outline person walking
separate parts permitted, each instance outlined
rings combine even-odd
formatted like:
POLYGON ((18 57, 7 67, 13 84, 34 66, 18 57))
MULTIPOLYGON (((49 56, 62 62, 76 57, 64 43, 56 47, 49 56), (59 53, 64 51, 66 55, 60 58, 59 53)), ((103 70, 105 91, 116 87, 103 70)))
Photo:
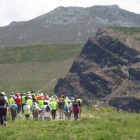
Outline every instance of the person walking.
POLYGON ((14 100, 10 94, 9 98, 8 102, 9 100, 9 105, 11 105, 12 104, 14 100))
POLYGON ((79 107, 77 102, 76 99, 73 103, 73 107, 74 119, 78 119, 79 107))
POLYGON ((42 109, 44 105, 44 102, 42 98, 40 97, 38 101, 38 105, 40 109, 42 109))
MULTIPOLYGON (((9 106, 9 104, 5 96, 5 94, 6 93, 2 92, 0 94, 0 115, 1 125, 4 126, 2 125, 6 126, 7 125, 6 121, 7 113, 7 107, 10 107, 9 106)), ((8 108, 8 109, 9 109, 9 108, 8 108)))
POLYGON ((23 93, 22 96, 21 101, 22 99, 22 113, 24 113, 23 109, 23 105, 24 106, 27 99, 26 94, 27 93, 23 93))
POLYGON ((30 114, 30 106, 27 101, 26 101, 25 105, 23 107, 24 113, 26 120, 29 120, 30 114))
POLYGON ((37 103, 35 101, 33 104, 33 119, 38 119, 39 112, 42 110, 39 108, 37 103))
POLYGON ((52 107, 48 104, 47 100, 44 101, 44 105, 43 109, 42 114, 44 118, 45 121, 47 118, 50 118, 51 108, 52 107))
POLYGON ((51 103, 52 115, 52 119, 55 119, 56 115, 56 111, 58 108, 57 103, 53 98, 51 103))
POLYGON ((33 101, 31 98, 31 96, 29 96, 29 99, 28 97, 27 102, 30 106, 30 112, 32 113, 33 101))
POLYGON ((16 98, 13 100, 16 102, 18 109, 17 110, 18 115, 19 114, 21 110, 21 97, 20 99, 19 94, 16 94, 16 98))
POLYGON ((10 107, 11 113, 12 121, 16 120, 17 112, 17 105, 13 99, 12 105, 11 103, 10 107))
POLYGON ((78 97, 77 101, 79 108, 79 118, 81 118, 82 106, 82 99, 81 101, 80 97, 78 97))
POLYGON ((62 98, 60 98, 60 101, 58 103, 58 107, 59 115, 59 119, 63 119, 64 109, 64 104, 65 106, 64 99, 62 98))
POLYGON ((69 121, 70 117, 70 111, 68 103, 66 103, 65 106, 65 119, 69 121))

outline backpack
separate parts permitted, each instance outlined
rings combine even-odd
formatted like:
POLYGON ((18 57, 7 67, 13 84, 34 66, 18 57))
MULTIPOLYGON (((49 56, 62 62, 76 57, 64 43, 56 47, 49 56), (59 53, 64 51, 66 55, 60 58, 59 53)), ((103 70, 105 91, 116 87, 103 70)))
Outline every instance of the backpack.
POLYGON ((51 111, 50 106, 47 106, 46 109, 47 112, 50 112, 51 111))
POLYGON ((81 105, 80 100, 78 100, 78 105, 80 108, 81 105))
POLYGON ((12 105, 11 109, 10 107, 11 111, 16 111, 16 109, 14 105, 12 105))
POLYGON ((69 107, 67 105, 65 108, 66 113, 67 112, 69 112, 69 107))
POLYGON ((4 99, 0 99, 0 106, 4 106, 6 104, 6 100, 3 98, 4 99))

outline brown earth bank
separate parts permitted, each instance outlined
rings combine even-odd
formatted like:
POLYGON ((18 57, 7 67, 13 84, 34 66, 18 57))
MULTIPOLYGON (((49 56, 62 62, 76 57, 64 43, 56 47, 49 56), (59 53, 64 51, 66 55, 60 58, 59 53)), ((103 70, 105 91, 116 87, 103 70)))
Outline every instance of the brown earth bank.
POLYGON ((139 112, 140 100, 139 101, 140 77, 140 42, 133 39, 126 35, 121 31, 109 28, 105 28, 101 29, 98 29, 96 36, 89 39, 83 48, 78 58, 74 62, 72 66, 67 74, 65 78, 60 78, 58 81, 54 91, 57 95, 65 94, 65 95, 70 97, 72 96, 76 97, 80 96, 83 100, 84 103, 88 105, 88 104, 93 103, 94 100, 102 100, 104 106, 110 105, 116 107, 117 109, 130 110, 134 112, 139 112))

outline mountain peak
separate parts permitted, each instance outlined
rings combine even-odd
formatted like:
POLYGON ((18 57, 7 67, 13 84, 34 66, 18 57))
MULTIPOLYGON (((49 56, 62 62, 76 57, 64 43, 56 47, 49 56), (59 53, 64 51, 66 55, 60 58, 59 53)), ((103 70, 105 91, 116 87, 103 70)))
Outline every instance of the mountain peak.
POLYGON ((96 5, 91 7, 98 8, 104 8, 102 7, 107 8, 111 8, 116 9, 121 8, 117 5, 96 5))

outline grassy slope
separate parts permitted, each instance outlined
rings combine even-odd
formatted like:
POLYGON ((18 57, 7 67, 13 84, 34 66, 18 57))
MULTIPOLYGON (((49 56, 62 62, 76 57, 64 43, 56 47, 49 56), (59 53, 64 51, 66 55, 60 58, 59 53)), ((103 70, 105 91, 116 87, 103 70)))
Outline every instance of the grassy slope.
POLYGON ((5 91, 8 93, 14 91, 21 92, 25 92, 29 90, 35 90, 35 91, 43 89, 46 93, 52 91, 57 81, 60 77, 64 77, 70 68, 74 60, 79 54, 84 44, 58 44, 60 45, 54 44, 56 45, 46 45, 28 46, 12 47, 8 47, 0 48, 0 91, 5 91), (53 79, 57 79, 56 80, 52 85, 48 86, 47 86, 53 79))
POLYGON ((129 27, 131 28, 125 27, 109 27, 115 30, 119 30, 124 32, 127 36, 128 35, 134 39, 139 40, 140 40, 140 27, 129 27))
POLYGON ((113 111, 113 109, 109 108, 107 109, 103 108, 97 109, 89 108, 85 108, 83 109, 84 117, 79 121, 49 121, 45 121, 45 122, 40 120, 36 121, 32 120, 28 121, 24 120, 20 120, 24 118, 20 116, 16 122, 9 121, 7 122, 8 124, 7 128, 3 127, 0 127, 0 139, 3 140, 23 140, 28 138, 28 140, 39 140, 37 139, 44 140, 93 140, 127 140, 131 139, 135 140, 140 138, 140 131, 139 127, 140 123, 139 114, 133 114, 125 112, 120 111, 118 112, 113 111))

